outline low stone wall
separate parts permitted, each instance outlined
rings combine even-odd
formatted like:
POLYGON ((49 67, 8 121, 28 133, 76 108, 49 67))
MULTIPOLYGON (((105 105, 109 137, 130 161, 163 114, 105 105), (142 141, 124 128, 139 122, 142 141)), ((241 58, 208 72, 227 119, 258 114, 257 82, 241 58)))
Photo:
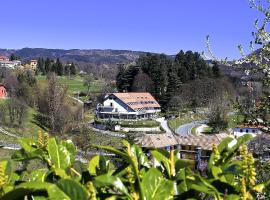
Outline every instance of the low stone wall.
POLYGON ((120 126, 116 127, 115 128, 116 131, 131 132, 158 132, 162 131, 160 129, 160 127, 144 128, 140 127, 142 128, 138 128, 122 127, 118 127, 120 126))

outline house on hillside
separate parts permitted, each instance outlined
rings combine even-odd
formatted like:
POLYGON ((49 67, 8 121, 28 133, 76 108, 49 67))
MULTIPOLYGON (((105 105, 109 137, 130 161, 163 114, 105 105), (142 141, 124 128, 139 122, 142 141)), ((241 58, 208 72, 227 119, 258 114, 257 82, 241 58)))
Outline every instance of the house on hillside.
POLYGON ((8 68, 12 69, 16 67, 21 66, 21 61, 17 60, 10 61, 8 57, 4 56, 1 56, 0 54, 0 67, 8 68))
POLYGON ((0 82, 0 98, 6 98, 7 96, 7 92, 6 87, 2 84, 0 82))
POLYGON ((155 118, 161 110, 161 106, 159 104, 150 93, 144 92, 131 92, 129 93, 112 93, 105 96, 102 104, 98 104, 96 110, 96 116, 101 119, 130 120, 135 120, 148 119, 155 118))
POLYGON ((25 69, 35 71, 37 68, 38 61, 36 60, 31 60, 25 64, 24 67, 25 69))
POLYGON ((251 134, 254 138, 257 134, 258 135, 262 133, 261 130, 262 126, 254 125, 240 125, 242 126, 235 127, 233 130, 233 134, 235 137, 239 137, 244 135, 247 134, 251 134))
POLYGON ((0 61, 9 61, 9 58, 5 56, 1 56, 0 54, 0 61))

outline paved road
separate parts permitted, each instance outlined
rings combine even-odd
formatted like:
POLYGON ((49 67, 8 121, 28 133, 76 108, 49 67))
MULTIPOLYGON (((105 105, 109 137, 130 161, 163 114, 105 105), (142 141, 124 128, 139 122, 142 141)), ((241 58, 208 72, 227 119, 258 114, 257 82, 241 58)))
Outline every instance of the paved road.
POLYGON ((156 119, 156 121, 160 122, 160 126, 164 129, 167 134, 173 134, 169 127, 168 126, 167 120, 163 117, 161 118, 156 119))
POLYGON ((201 121, 196 121, 186 124, 180 126, 176 129, 176 133, 181 136, 185 137, 189 135, 188 134, 192 133, 191 132, 191 129, 195 127, 200 125, 208 123, 207 122, 207 120, 199 120, 201 121))

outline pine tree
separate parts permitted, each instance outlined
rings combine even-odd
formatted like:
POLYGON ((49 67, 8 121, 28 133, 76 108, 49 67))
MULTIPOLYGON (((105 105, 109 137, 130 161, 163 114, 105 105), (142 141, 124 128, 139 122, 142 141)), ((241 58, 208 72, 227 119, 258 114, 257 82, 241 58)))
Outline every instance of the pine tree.
POLYGON ((10 61, 19 60, 19 59, 18 55, 17 57, 13 52, 10 57, 10 61))
POLYGON ((45 66, 44 59, 43 58, 39 58, 38 61, 37 68, 36 72, 38 73, 39 72, 43 74, 44 76, 45 72, 45 66))
POLYGON ((45 62, 45 66, 44 69, 46 74, 48 74, 51 70, 52 66, 51 61, 49 58, 46 58, 45 62))
POLYGON ((55 72, 58 76, 62 76, 63 74, 63 66, 59 58, 57 58, 57 60, 55 64, 56 71, 55 72))
POLYGON ((72 62, 70 66, 70 74, 72 75, 76 75, 76 68, 74 63, 72 62))

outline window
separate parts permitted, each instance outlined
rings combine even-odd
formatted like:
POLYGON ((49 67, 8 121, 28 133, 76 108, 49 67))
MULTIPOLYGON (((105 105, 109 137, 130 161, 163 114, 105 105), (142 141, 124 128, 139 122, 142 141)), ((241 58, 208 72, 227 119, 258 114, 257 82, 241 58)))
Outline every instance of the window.
POLYGON ((255 133, 255 130, 253 128, 252 133, 255 133))
POLYGON ((248 131, 250 130, 246 129, 246 133, 250 132, 248 131))
POLYGON ((111 101, 110 106, 111 107, 113 107, 113 103, 111 101))
POLYGON ((241 134, 243 131, 241 128, 240 130, 241 134))
POLYGON ((118 112, 118 108, 115 108, 115 112, 118 112))

